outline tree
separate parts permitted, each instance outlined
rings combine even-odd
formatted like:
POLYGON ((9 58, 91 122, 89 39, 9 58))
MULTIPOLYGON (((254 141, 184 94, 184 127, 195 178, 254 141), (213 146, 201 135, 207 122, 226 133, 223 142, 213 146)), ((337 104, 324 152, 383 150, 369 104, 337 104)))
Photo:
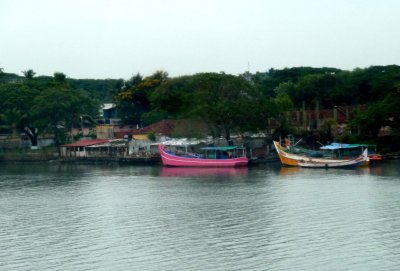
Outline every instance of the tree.
POLYGON ((31 119, 29 114, 25 114, 20 118, 19 125, 19 129, 25 131, 23 132, 27 135, 31 142, 31 148, 33 149, 37 148, 38 144, 38 137, 39 131, 32 123, 32 119, 31 119))
POLYGON ((115 96, 114 99, 117 103, 117 107, 123 123, 130 124, 138 124, 142 122, 142 115, 147 112, 151 111, 150 102, 150 97, 157 87, 161 85, 168 77, 168 73, 161 71, 156 71, 153 75, 146 77, 142 81, 140 75, 135 76, 130 80, 133 85, 126 89, 124 89, 115 96))
POLYGON ((28 69, 28 70, 22 72, 26 79, 31 80, 29 79, 33 79, 34 75, 36 74, 32 69, 28 69))
POLYGON ((382 122, 382 126, 388 125, 388 126, 392 127, 394 134, 394 135, 399 136, 400 134, 400 82, 398 82, 397 85, 396 89, 387 94, 385 98, 380 102, 384 108, 383 111, 384 116, 381 118, 385 118, 385 122, 382 122))
POLYGON ((355 116, 350 122, 351 126, 355 128, 359 128, 362 135, 366 137, 370 136, 376 139, 382 126, 385 126, 389 124, 389 118, 390 114, 389 110, 390 107, 386 101, 382 100, 377 102, 376 102, 369 105, 367 111, 361 111, 359 110, 355 112, 355 116))
MULTIPOLYGON (((291 68, 286 68, 281 70, 277 69, 270 69, 269 71, 262 73, 257 73, 252 77, 254 82, 267 97, 274 97, 276 87, 283 83, 288 83, 297 84, 304 76, 315 75, 325 75, 332 76, 340 72, 341 70, 333 68, 323 67, 324 68, 301 67, 295 67, 291 68)), ((295 103, 296 103, 294 96, 291 96, 295 103)))
POLYGON ((40 91, 35 88, 30 88, 23 84, 5 84, 0 86, 0 107, 3 111, 3 116, 5 124, 8 125, 14 134, 18 130, 25 133, 30 139, 32 147, 37 147, 37 130, 32 124, 32 120, 30 112, 33 101, 35 97, 40 91))
POLYGON ((140 73, 136 73, 138 74, 134 75, 128 80, 124 82, 124 86, 125 90, 130 88, 139 84, 143 81, 143 77, 140 73))
POLYGON ((63 73, 59 72, 55 72, 54 75, 54 80, 59 83, 64 83, 66 80, 66 75, 63 73))
MULTIPOLYGON (((272 115, 276 118, 281 122, 286 121, 286 113, 294 109, 294 104, 291 99, 289 95, 282 89, 277 87, 276 92, 276 96, 273 100, 277 109, 272 112, 272 115)), ((284 88, 285 87, 280 85, 280 86, 284 88)))
POLYGON ((328 95, 330 100, 333 105, 333 107, 336 106, 353 105, 358 103, 358 97, 356 91, 357 87, 357 83, 352 76, 352 73, 348 71, 342 71, 335 74, 336 81, 336 85, 332 88, 330 90, 328 95))
POLYGON ((192 93, 192 89, 190 85, 191 76, 184 76, 180 77, 166 80, 149 95, 151 111, 144 114, 143 118, 149 122, 154 122, 159 121, 163 119, 175 119, 185 117, 187 116, 187 108, 190 102, 188 96, 192 93))
POLYGON ((193 104, 191 112, 194 116, 200 117, 204 121, 208 123, 215 136, 223 136, 229 143, 232 132, 242 132, 241 127, 252 128, 255 121, 258 117, 254 115, 253 109, 258 108, 259 98, 259 94, 254 86, 242 77, 232 75, 228 75, 224 73, 201 73, 193 76, 191 85, 193 89, 193 96, 190 98, 193 104))
POLYGON ((309 74, 311 75, 306 75, 300 78, 295 88, 296 89, 295 93, 292 97, 294 104, 298 107, 300 107, 303 101, 308 105, 313 106, 318 101, 320 105, 326 108, 332 108, 331 100, 329 94, 335 87, 335 76, 332 74, 309 74))
POLYGON ((55 144, 58 147, 67 141, 67 130, 74 124, 76 125, 80 120, 80 116, 89 113, 93 113, 98 110, 98 106, 83 92, 65 87, 52 87, 41 92, 33 101, 32 113, 34 121, 34 126, 43 131, 53 135, 55 144))

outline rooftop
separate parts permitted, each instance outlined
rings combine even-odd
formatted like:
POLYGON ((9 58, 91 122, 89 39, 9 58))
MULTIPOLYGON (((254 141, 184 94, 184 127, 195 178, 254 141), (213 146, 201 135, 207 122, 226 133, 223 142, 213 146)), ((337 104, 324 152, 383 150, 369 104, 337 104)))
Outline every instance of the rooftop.
POLYGON ((103 144, 109 142, 109 140, 107 139, 91 139, 89 140, 81 140, 68 144, 62 145, 65 147, 85 147, 99 144, 103 144))

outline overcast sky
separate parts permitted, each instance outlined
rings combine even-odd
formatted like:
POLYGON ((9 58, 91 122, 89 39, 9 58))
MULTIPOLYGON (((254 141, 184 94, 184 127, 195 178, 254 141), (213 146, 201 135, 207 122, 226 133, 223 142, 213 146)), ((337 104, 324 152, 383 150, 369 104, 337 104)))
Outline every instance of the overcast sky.
POLYGON ((224 72, 234 74, 246 72, 263 72, 271 68, 279 68, 301 66, 321 67, 325 66, 351 70, 357 67, 365 68, 374 65, 400 64, 400 1, 396 0, 108 0, 0 0, 0 67, 5 72, 21 74, 23 70, 32 69, 39 75, 51 75, 55 72, 62 72, 72 78, 119 78, 128 79, 134 74, 150 75, 158 70, 167 71, 172 77, 202 72, 224 72))

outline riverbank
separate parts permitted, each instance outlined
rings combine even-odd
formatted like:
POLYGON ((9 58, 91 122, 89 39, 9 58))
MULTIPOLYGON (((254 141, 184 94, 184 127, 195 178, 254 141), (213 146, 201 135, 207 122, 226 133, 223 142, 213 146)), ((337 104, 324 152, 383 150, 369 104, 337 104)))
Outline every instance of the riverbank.
POLYGON ((61 163, 76 163, 85 164, 107 163, 130 164, 135 164, 150 165, 161 164, 161 157, 159 156, 152 156, 148 157, 78 157, 60 158, 57 160, 61 163))
POLYGON ((58 160, 59 156, 57 152, 53 150, 49 150, 45 149, 47 150, 22 150, 5 152, 1 152, 0 155, 0 162, 45 162, 49 161, 58 160))
POLYGON ((158 155, 146 156, 112 156, 90 157, 60 157, 58 152, 56 148, 46 148, 48 149, 28 150, 19 150, 3 152, 0 152, 0 162, 10 163, 19 162, 48 162, 71 163, 80 163, 84 164, 101 163, 111 163, 130 164, 128 163, 137 164, 156 164, 161 163, 161 159, 158 155))
MULTIPOLYGON (((60 157, 56 149, 51 147, 50 149, 28 150, 24 150, 5 152, 0 152, 0 162, 48 162, 71 163, 91 164, 102 163, 134 164, 161 164, 161 159, 159 155, 143 156, 120 156, 78 157, 60 157)), ((250 164, 256 164, 269 163, 278 161, 278 156, 269 156, 267 157, 259 157, 255 159, 250 159, 250 164)), ((383 155, 384 160, 400 159, 400 152, 394 152, 383 155)))

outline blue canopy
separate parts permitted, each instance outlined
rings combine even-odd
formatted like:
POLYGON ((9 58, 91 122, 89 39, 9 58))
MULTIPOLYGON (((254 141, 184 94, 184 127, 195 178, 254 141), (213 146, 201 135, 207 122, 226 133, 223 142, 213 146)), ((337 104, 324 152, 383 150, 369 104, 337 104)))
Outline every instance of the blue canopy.
POLYGON ((329 150, 344 149, 348 149, 362 147, 367 147, 370 145, 362 144, 355 144, 337 143, 331 143, 333 144, 323 146, 319 149, 325 150, 329 150))

